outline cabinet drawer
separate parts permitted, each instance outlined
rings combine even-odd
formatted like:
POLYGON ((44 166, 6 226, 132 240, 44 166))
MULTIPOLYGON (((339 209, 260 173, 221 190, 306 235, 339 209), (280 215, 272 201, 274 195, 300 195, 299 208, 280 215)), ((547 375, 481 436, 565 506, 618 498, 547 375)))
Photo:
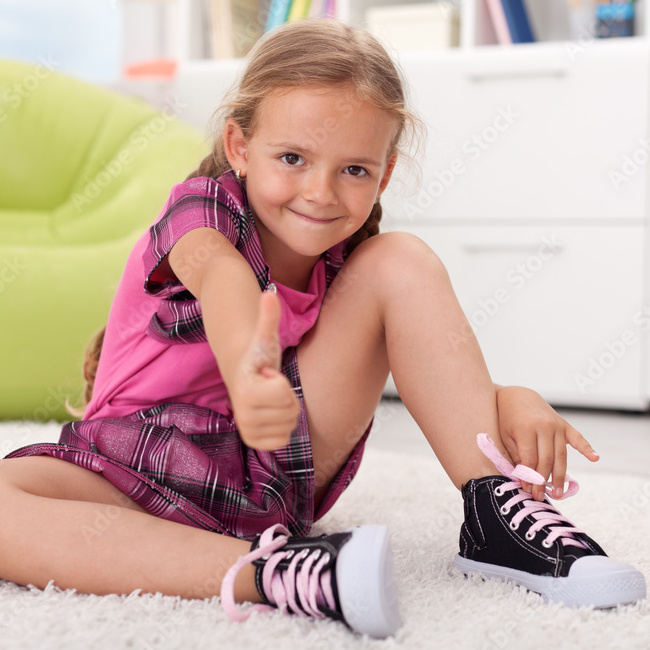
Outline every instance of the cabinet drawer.
POLYGON ((423 182, 412 196, 406 198, 386 193, 391 215, 412 222, 434 218, 541 218, 604 219, 643 218, 646 213, 645 189, 650 151, 648 136, 648 73, 650 49, 644 43, 618 41, 614 43, 590 43, 580 52, 572 52, 569 44, 537 44, 533 47, 489 48, 438 57, 403 56, 402 64, 413 90, 417 110, 429 126, 429 140, 423 168, 423 182))
MULTIPOLYGON (((507 228, 415 227, 409 230, 424 239, 439 255, 447 267, 460 302, 480 343, 493 379, 496 383, 525 385, 537 390, 548 400, 557 405, 640 409, 647 408, 649 394, 646 379, 648 331, 650 327, 650 309, 643 296, 643 259, 644 231, 642 227, 550 227, 546 228, 512 227, 507 228)), ((458 332, 454 341, 462 346, 464 333, 458 332)))

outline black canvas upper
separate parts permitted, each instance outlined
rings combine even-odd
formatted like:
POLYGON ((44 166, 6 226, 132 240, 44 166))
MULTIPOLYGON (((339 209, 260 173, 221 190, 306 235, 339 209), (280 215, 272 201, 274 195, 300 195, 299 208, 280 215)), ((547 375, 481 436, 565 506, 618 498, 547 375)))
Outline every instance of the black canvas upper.
MULTIPOLYGON (((542 544, 555 524, 544 527, 529 541, 525 536, 529 529, 536 521, 533 515, 527 515, 515 531, 511 527, 512 518, 525 506, 523 502, 513 505, 508 514, 503 514, 500 509, 518 492, 520 488, 510 489, 499 496, 494 489, 512 481, 504 476, 490 476, 479 479, 473 479, 463 486, 462 491, 464 502, 465 520, 460 531, 460 556, 471 560, 515 569, 542 576, 566 577, 573 562, 580 557, 588 555, 606 555, 602 548, 584 533, 573 533, 574 537, 584 543, 586 548, 564 544, 559 537, 547 548, 542 544)), ((564 520, 569 527, 570 522, 564 520)))

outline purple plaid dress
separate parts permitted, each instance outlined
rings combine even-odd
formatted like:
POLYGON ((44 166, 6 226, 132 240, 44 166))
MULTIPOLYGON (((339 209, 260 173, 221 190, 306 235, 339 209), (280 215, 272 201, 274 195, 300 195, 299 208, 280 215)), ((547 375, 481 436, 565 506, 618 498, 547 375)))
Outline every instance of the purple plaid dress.
MULTIPOLYGON (((128 394, 128 379, 109 390, 100 386, 86 410, 86 419, 64 425, 58 444, 35 444, 10 453, 7 458, 43 455, 59 458, 99 473, 146 510, 159 517, 240 538, 251 539, 273 524, 281 523, 295 535, 307 535, 314 521, 326 514, 351 481, 362 457, 367 430, 317 506, 314 500, 314 468, 295 347, 286 348, 283 357, 283 370, 302 406, 298 424, 287 447, 269 453, 247 448, 240 439, 235 420, 227 409, 214 410, 200 400, 184 401, 178 393, 166 395, 164 382, 158 383, 163 398, 117 416, 105 407, 97 407, 96 400, 121 399, 121 391, 128 394)), ((185 355, 206 352, 207 374, 214 363, 206 338, 199 302, 179 283, 159 278, 155 271, 179 238, 194 228, 211 227, 225 234, 249 263, 262 290, 271 282, 244 190, 231 171, 216 179, 198 178, 176 186, 162 214, 142 240, 143 255, 132 255, 124 275, 128 277, 132 257, 144 270, 142 300, 156 300, 154 314, 135 340, 139 346, 156 345, 180 365, 185 355)), ((97 380, 99 385, 102 367, 120 367, 120 358, 110 345, 111 339, 127 331, 133 340, 133 324, 117 318, 111 310, 97 380)), ((328 250, 324 257, 325 282, 328 287, 343 263, 343 244, 328 250)))

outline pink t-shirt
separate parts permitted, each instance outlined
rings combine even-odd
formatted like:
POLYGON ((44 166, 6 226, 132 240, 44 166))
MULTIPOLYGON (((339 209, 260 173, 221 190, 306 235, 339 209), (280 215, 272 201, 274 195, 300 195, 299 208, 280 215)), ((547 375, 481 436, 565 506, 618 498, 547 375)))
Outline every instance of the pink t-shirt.
MULTIPOLYGON (((263 289, 272 278, 272 273, 264 262, 257 234, 242 187, 230 172, 217 179, 198 178, 175 186, 163 210, 152 228, 141 237, 131 252, 111 307, 92 398, 85 412, 85 419, 120 417, 167 402, 187 403, 208 408, 228 416, 232 415, 229 398, 213 354, 206 340, 198 301, 178 282, 152 280, 153 272, 182 235, 197 227, 213 227, 225 234, 250 263, 263 289)), ((315 265, 306 294, 276 283, 282 307, 279 335, 283 350, 298 344, 304 335, 316 322, 328 284, 342 263, 342 246, 333 248, 315 265)))

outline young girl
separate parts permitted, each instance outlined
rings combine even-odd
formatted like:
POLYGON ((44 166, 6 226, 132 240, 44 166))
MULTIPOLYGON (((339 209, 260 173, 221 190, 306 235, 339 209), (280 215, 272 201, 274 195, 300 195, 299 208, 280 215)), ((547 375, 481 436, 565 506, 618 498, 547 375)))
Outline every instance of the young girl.
POLYGON ((612 606, 645 596, 644 575, 607 557, 598 545, 564 519, 545 498, 546 480, 551 476, 553 497, 564 495, 567 443, 593 461, 597 456, 583 437, 530 390, 492 384, 476 340, 452 344, 468 327, 441 262, 423 242, 408 234, 378 234, 380 203, 403 144, 416 122, 405 106, 402 80, 384 49, 365 32, 328 20, 291 24, 272 33, 254 49, 236 95, 225 105, 223 126, 212 151, 189 180, 174 187, 160 217, 134 246, 109 315, 91 398, 82 421, 65 425, 59 444, 40 444, 15 451, 0 466, 0 577, 43 587, 52 579, 59 587, 100 594, 145 591, 199 598, 220 594, 228 614, 241 620, 251 612, 234 604, 246 601, 287 608, 294 613, 339 618, 356 631, 382 638, 399 628, 388 533, 383 526, 368 526, 316 538, 306 537, 314 521, 330 509, 355 474, 389 369, 405 404, 466 502, 457 563, 463 571, 514 580, 550 599, 581 605, 612 606))

